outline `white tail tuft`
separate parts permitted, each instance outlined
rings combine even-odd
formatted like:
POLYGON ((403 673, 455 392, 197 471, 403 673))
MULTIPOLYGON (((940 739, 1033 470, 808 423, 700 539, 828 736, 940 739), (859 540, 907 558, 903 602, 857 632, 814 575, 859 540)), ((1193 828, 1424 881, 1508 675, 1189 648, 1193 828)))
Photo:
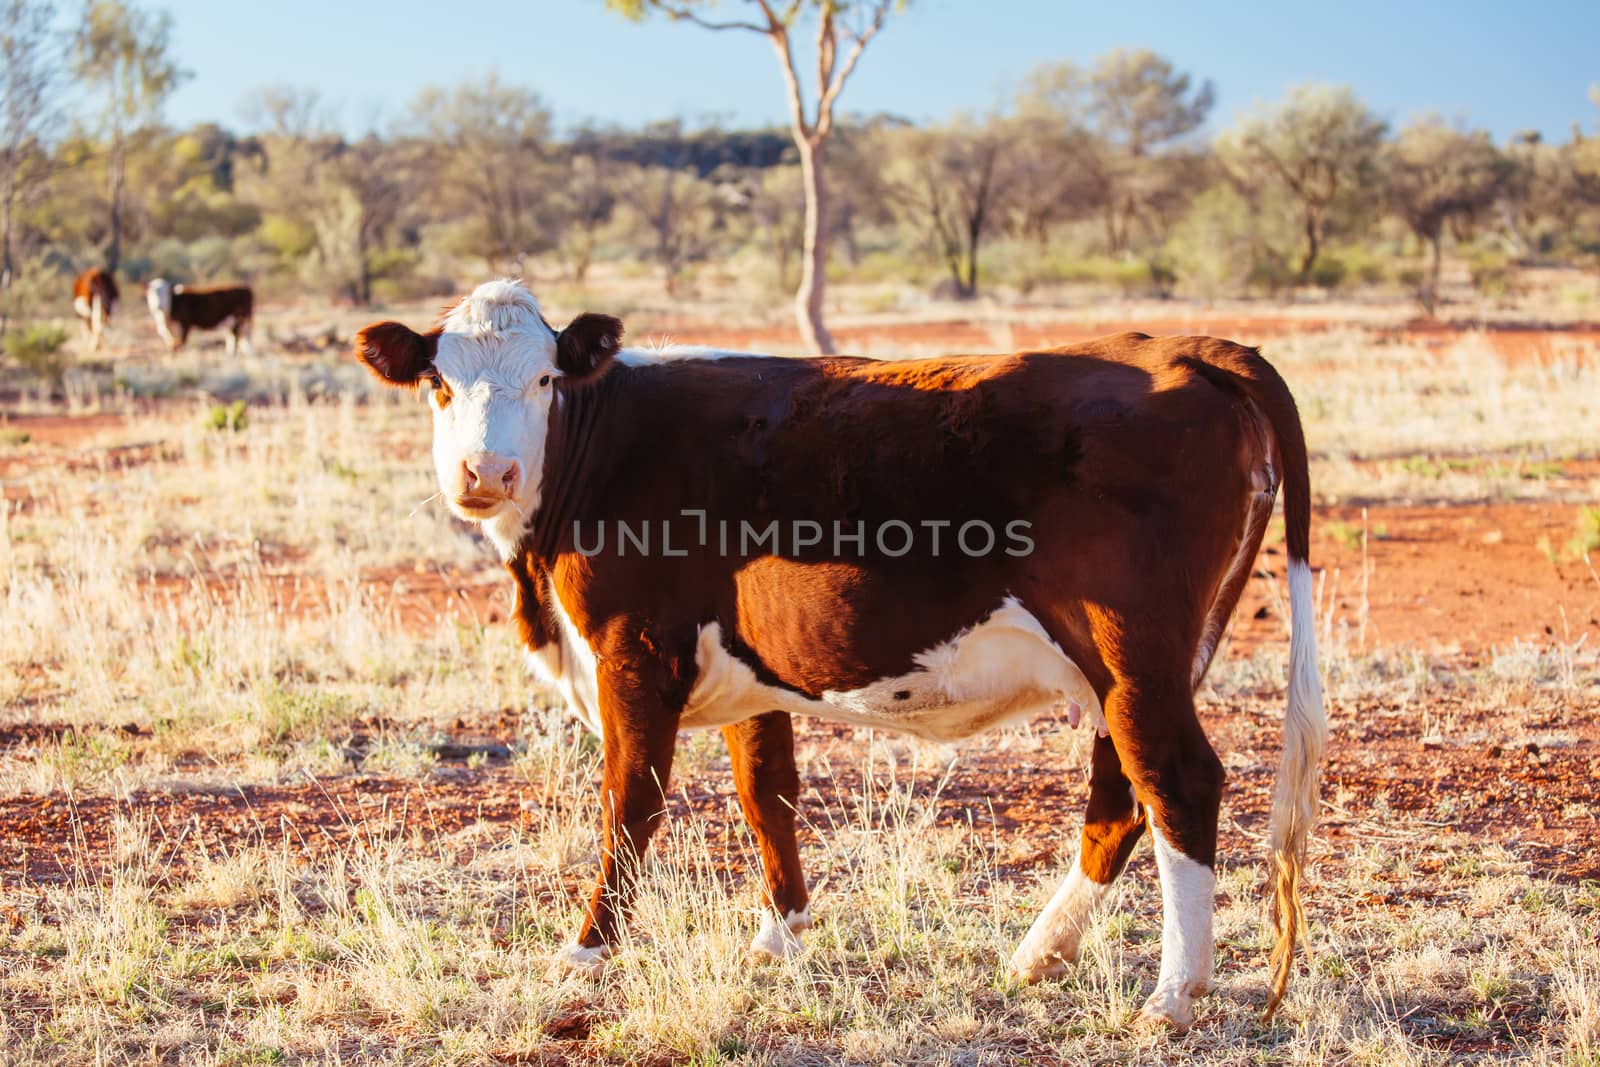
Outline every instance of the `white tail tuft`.
POLYGON ((1276 936, 1270 963, 1270 992, 1265 1014, 1270 1017, 1282 999, 1292 971, 1295 946, 1306 928, 1299 887, 1308 837, 1317 814, 1320 767, 1328 736, 1316 649, 1312 576, 1307 560, 1291 559, 1288 566, 1291 614, 1288 696, 1283 735, 1283 753, 1276 784, 1269 831, 1272 887, 1271 918, 1276 936))

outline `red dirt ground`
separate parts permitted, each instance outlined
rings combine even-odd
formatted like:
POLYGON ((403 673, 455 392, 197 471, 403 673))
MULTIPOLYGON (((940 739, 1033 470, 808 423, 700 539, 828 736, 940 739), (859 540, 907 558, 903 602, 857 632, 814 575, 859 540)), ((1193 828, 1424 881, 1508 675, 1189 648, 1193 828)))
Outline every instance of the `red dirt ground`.
MULTIPOLYGON (((1600 694, 1545 698, 1535 707, 1483 708, 1439 683, 1425 691, 1426 706, 1381 698, 1335 705, 1319 848, 1331 853, 1381 841, 1389 811, 1502 844, 1561 878, 1600 878, 1594 782, 1600 779, 1600 694), (1429 722, 1451 724, 1441 737, 1424 737, 1424 711, 1429 722)), ((1576 504, 1475 504, 1455 506, 1385 506, 1368 508, 1364 581, 1358 508, 1319 509, 1313 551, 1326 611, 1350 651, 1408 648, 1437 653, 1452 670, 1477 670, 1516 640, 1542 647, 1600 644, 1600 580, 1582 562, 1550 557, 1540 539, 1559 549, 1575 532, 1576 504)), ((317 783, 198 792, 149 792, 125 801, 101 795, 32 795, 0 800, 0 881, 9 884, 67 879, 108 852, 113 812, 140 812, 170 838, 231 845, 286 840, 309 857, 404 830, 435 842, 473 822, 516 823, 537 798, 503 759, 477 769, 447 759, 436 776, 413 782, 359 770, 317 783)), ((1086 794, 1080 762, 1058 745, 1024 754, 1003 745, 965 754, 940 800, 947 817, 994 824, 1012 836, 1015 867, 1035 867, 1076 846, 1059 832, 1079 817, 1086 794)), ((1282 709, 1264 695, 1230 706, 1207 704, 1202 713, 1231 770, 1224 812, 1225 849, 1251 855, 1265 823, 1282 709)), ((510 598, 496 574, 422 567, 364 575, 375 595, 395 608, 402 626, 422 628, 451 612, 495 624, 510 598)), ((1226 656, 1285 642, 1274 590, 1282 588, 1282 551, 1269 543, 1242 601, 1226 656)), ((936 322, 839 330, 844 349, 906 344, 981 351, 994 349, 991 329, 977 322, 936 322)), ((1330 324, 1311 320, 1200 318, 1126 324, 1152 332, 1214 332, 1252 343, 1330 324)), ((81 454, 84 443, 117 423, 118 415, 13 418, 4 424, 30 434, 34 448, 81 454)), ((1508 359, 1548 358, 1565 336, 1594 341, 1600 326, 1559 330, 1491 329, 1491 342, 1508 359)), ((727 774, 714 771, 679 782, 688 804, 723 819, 732 807, 727 774)), ((787 330, 714 330, 697 323, 673 333, 699 342, 743 348, 794 341, 787 330)), ((453 740, 515 742, 521 726, 514 708, 490 719, 439 724, 453 740)), ((1108 321, 1090 327, 1014 329, 1016 345, 1056 343, 1124 328, 1108 321)), ((0 749, 32 747, 62 728, 46 724, 0 728, 0 749)), ((805 723, 801 745, 812 750, 845 744, 848 730, 805 723)), ((860 766, 836 758, 833 779, 810 788, 849 791, 859 786, 860 766)), ((288 586, 302 579, 290 558, 267 563, 267 580, 288 586)), ((1413 335, 1447 337, 1447 327, 1411 323, 1413 335)), ((314 583, 301 583, 298 604, 319 603, 314 583)), ((0 479, 7 470, 7 448, 0 448, 0 479)), ((744 861, 731 853, 722 857, 734 869, 744 861)))

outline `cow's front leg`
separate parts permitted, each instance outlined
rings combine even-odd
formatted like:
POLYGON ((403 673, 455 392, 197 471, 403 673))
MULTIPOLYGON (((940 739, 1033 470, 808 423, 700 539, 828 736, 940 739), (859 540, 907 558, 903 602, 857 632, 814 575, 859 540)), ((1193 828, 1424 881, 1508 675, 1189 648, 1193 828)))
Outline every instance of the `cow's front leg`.
POLYGON ((563 949, 556 962, 559 969, 596 972, 616 945, 644 851, 665 813, 665 792, 675 745, 680 707, 670 706, 664 695, 671 688, 663 668, 649 657, 618 654, 602 660, 596 673, 603 738, 601 871, 576 941, 563 949))
POLYGON ((766 904, 762 924, 750 947, 755 956, 784 957, 801 950, 799 934, 811 924, 806 888, 796 838, 796 809, 799 793, 799 779, 795 761, 792 724, 788 713, 774 711, 722 729, 729 748, 733 776, 743 811, 759 846, 765 885, 766 904))

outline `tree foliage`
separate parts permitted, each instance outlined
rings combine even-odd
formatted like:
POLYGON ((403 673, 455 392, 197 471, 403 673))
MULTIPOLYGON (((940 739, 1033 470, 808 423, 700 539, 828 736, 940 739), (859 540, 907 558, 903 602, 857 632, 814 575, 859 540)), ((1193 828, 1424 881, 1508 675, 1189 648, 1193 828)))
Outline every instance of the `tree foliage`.
POLYGON ((1350 221, 1360 209, 1360 190, 1375 187, 1379 152, 1387 125, 1358 100, 1348 87, 1305 85, 1292 89, 1284 102, 1249 114, 1219 139, 1216 148, 1219 158, 1239 187, 1255 195, 1263 208, 1271 203, 1270 192, 1283 191, 1298 215, 1302 239, 1296 274, 1301 283, 1311 280, 1319 256, 1331 233, 1350 221))
POLYGON ((166 100, 187 76, 171 56, 172 17, 148 12, 120 0, 93 0, 84 10, 74 43, 73 65, 80 82, 101 97, 101 120, 109 135, 109 237, 105 257, 107 269, 116 270, 121 256, 122 204, 126 167, 126 146, 129 133, 156 123, 166 100))
POLYGON ((1505 194, 1511 167, 1486 134, 1454 128, 1433 115, 1408 124, 1385 148, 1383 159, 1385 197, 1391 210, 1432 250, 1430 272, 1418 295, 1430 312, 1437 301, 1441 264, 1441 239, 1448 225, 1463 237, 1472 223, 1486 212, 1505 194))
POLYGON ((51 28, 55 12, 51 3, 31 0, 0 0, 0 339, 7 333, 13 313, 12 302, 18 263, 16 214, 33 192, 41 186, 49 171, 46 141, 59 121, 60 112, 56 102, 61 86, 61 48, 51 28))

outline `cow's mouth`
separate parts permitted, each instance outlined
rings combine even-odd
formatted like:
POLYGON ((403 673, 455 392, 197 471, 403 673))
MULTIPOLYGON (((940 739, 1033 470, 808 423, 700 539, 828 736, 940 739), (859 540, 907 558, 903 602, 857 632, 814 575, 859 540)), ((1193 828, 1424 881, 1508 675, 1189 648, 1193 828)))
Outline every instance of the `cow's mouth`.
POLYGON ((467 494, 457 497, 453 502, 455 509, 465 517, 476 520, 491 518, 509 503, 509 498, 502 496, 480 495, 467 494))

